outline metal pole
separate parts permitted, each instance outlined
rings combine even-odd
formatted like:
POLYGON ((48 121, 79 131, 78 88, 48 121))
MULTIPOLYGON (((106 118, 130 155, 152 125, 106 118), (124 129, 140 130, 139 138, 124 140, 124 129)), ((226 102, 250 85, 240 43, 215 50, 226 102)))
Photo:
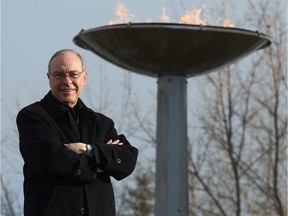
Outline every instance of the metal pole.
POLYGON ((157 120, 157 138, 156 161, 156 187, 155 216, 188 216, 188 169, 187 136, 187 94, 186 77, 181 75, 158 76, 158 97, 157 120))

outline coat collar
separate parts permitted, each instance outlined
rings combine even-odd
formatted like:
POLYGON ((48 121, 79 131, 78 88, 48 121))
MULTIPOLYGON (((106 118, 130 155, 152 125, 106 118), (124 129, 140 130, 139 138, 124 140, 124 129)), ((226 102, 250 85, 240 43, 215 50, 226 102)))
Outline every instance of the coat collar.
POLYGON ((72 115, 71 108, 60 102, 52 95, 51 91, 49 91, 40 102, 47 111, 57 122, 59 126, 66 135, 67 140, 64 142, 78 142, 80 139, 82 142, 91 143, 94 136, 94 130, 97 119, 95 112, 84 104, 80 98, 79 98, 76 106, 78 107, 80 123, 78 125, 77 121, 72 121, 72 115))
MULTIPOLYGON (((41 101, 45 106, 47 108, 49 108, 56 117, 59 118, 65 113, 68 111, 71 111, 71 108, 57 100, 52 94, 51 90, 50 90, 41 101)), ((87 108, 84 104, 80 98, 78 100, 75 108, 79 110, 77 111, 80 111, 80 109, 84 108, 88 109, 87 108)))

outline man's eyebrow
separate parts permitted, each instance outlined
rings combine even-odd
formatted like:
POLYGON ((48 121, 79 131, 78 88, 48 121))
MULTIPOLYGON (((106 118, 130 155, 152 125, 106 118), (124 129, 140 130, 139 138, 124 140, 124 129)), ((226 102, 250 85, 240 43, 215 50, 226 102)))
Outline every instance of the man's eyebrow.
POLYGON ((78 73, 83 71, 73 70, 67 71, 67 72, 57 70, 53 72, 56 73, 68 73, 66 72, 70 73, 72 72, 73 74, 73 72, 76 73, 74 72, 78 73))

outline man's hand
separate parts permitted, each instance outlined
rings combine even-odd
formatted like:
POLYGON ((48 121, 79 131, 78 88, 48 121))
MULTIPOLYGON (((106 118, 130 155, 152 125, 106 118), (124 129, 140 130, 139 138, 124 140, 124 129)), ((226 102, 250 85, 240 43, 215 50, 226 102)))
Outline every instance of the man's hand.
MULTIPOLYGON (((86 144, 81 142, 78 142, 74 143, 64 144, 67 148, 73 151, 78 154, 85 154, 87 150, 86 145, 86 144)), ((117 145, 123 145, 123 143, 121 143, 119 139, 118 139, 114 141, 111 139, 110 138, 106 144, 117 145)))
POLYGON ((107 143, 107 144, 118 145, 123 145, 123 143, 121 143, 119 139, 118 139, 114 141, 111 139, 109 139, 107 143))
POLYGON ((84 154, 87 150, 86 145, 85 143, 77 142, 75 143, 64 144, 67 148, 73 151, 78 154, 84 154))
MULTIPOLYGON (((74 143, 64 144, 68 149, 73 151, 78 154, 85 154, 87 150, 86 145, 86 144, 81 142, 78 142, 74 143)), ((106 144, 113 145, 123 145, 123 143, 118 139, 113 141, 112 139, 109 139, 106 144)), ((103 170, 99 168, 98 167, 96 173, 103 173, 103 170)))

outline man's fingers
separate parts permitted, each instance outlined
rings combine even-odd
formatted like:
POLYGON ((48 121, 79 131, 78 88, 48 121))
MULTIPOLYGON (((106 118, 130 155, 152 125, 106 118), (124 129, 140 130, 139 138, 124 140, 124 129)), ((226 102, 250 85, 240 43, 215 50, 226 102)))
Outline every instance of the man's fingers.
POLYGON ((121 141, 118 139, 114 141, 110 144, 117 144, 121 141))
POLYGON ((107 144, 111 144, 115 145, 115 144, 119 145, 123 145, 123 143, 121 143, 119 139, 118 139, 114 141, 111 139, 109 140, 108 140, 107 144))

